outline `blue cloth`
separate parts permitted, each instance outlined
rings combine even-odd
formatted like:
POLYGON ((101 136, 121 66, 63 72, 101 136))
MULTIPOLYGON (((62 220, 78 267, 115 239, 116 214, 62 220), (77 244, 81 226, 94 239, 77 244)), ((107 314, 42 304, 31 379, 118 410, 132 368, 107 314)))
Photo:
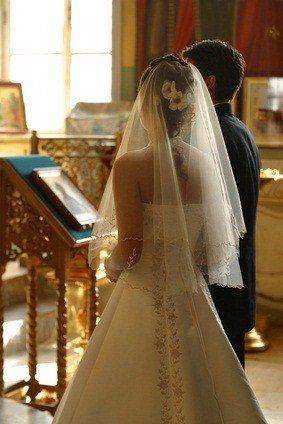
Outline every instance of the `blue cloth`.
POLYGON ((22 177, 26 182, 38 196, 52 212, 56 218, 60 221, 76 241, 87 238, 91 236, 91 228, 86 229, 81 231, 77 231, 73 229, 59 213, 54 207, 53 205, 42 192, 35 183, 31 180, 30 175, 35 168, 41 168, 54 167, 58 166, 49 156, 33 155, 26 156, 11 156, 3 157, 1 158, 7 160, 22 177))

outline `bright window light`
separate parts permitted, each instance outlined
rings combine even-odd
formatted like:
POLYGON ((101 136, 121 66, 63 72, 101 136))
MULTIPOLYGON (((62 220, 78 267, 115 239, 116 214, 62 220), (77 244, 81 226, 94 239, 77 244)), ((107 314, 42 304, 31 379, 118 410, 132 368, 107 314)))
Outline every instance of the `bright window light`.
POLYGON ((64 17, 64 0, 10 0, 10 54, 25 54, 62 53, 63 48, 63 37, 62 37, 64 17))
POLYGON ((77 102, 110 102, 112 87, 112 0, 10 0, 10 81, 22 83, 26 112, 28 129, 43 132, 59 132, 63 130, 66 116, 77 102), (66 34, 70 34, 69 43, 66 34))
POLYGON ((72 0, 72 20, 71 24, 72 28, 71 47, 72 53, 111 53, 112 49, 112 0, 72 0))
POLYGON ((82 54, 72 54, 71 73, 71 107, 75 106, 76 103, 81 101, 86 102, 111 102, 111 63, 112 61, 111 54, 90 54, 86 55, 82 54))
POLYGON ((25 100, 27 122, 29 130, 37 130, 39 129, 47 131, 61 130, 64 124, 63 105, 64 105, 63 64, 62 55, 16 55, 11 57, 10 63, 11 63, 10 77, 12 81, 18 82, 22 82, 24 100, 25 100))

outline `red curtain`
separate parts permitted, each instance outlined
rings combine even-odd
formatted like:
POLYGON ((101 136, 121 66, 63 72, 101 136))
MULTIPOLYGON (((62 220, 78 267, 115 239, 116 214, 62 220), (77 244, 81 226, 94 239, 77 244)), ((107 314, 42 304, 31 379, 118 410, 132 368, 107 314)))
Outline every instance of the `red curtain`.
MULTIPOLYGON (((176 8, 178 4, 176 30, 174 52, 179 54, 187 45, 192 44, 195 38, 194 6, 194 0, 179 0, 176 4, 176 8)), ((137 66, 138 70, 137 74, 139 79, 148 61, 146 60, 148 47, 146 46, 147 32, 150 31, 147 27, 149 19, 150 3, 151 0, 138 0, 137 3, 137 66)))
POLYGON ((239 0, 238 9, 237 29, 236 34, 236 47, 243 55, 247 63, 246 76, 283 76, 283 2, 279 0, 239 0))
POLYGON ((180 54, 184 48, 188 45, 192 44, 195 38, 195 32, 194 9, 194 0, 179 0, 178 20, 177 24, 176 33, 174 53, 180 54))
MULTIPOLYGON (((237 48, 243 55, 247 63, 246 75, 249 76, 269 75, 274 76, 283 76, 283 0, 238 0, 238 14, 235 24, 235 44, 237 48)), ((179 0, 176 4, 178 7, 177 16, 175 45, 174 52, 179 53, 188 45, 192 44, 195 39, 195 33, 196 27, 194 11, 194 6, 195 0, 179 0)), ((137 56, 138 78, 146 65, 147 50, 146 41, 149 8, 151 0, 137 0, 137 27, 138 47, 137 56)))
POLYGON ((270 70, 272 76, 283 76, 283 2, 278 0, 277 0, 272 7, 269 12, 269 19, 270 23, 269 30, 270 62, 270 70), (272 38, 275 34, 276 38, 272 38))

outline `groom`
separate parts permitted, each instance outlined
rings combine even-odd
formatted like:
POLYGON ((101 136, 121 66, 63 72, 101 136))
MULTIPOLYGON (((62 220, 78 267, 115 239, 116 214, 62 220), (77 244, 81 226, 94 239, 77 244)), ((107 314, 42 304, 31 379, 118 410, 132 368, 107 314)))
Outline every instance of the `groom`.
POLYGON ((184 59, 193 64, 198 68, 204 79, 215 107, 238 189, 247 231, 244 239, 240 241, 240 256, 239 260, 244 284, 244 289, 223 288, 215 285, 209 287, 215 305, 227 336, 244 369, 245 361, 244 340, 246 332, 253 328, 255 321, 255 233, 256 211, 259 187, 260 160, 258 150, 251 134, 246 126, 233 115, 230 103, 241 85, 243 79, 245 62, 241 54, 230 45, 219 40, 205 40, 186 48, 182 54, 184 59))

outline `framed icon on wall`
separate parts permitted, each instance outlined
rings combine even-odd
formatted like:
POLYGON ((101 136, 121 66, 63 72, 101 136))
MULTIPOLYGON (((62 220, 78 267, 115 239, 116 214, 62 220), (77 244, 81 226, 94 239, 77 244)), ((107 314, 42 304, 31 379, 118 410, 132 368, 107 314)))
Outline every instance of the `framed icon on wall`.
POLYGON ((272 144, 283 145, 283 77, 248 77, 244 79, 243 106, 243 120, 250 130, 259 146, 263 144, 272 145, 272 144))
POLYGON ((20 83, 6 82, 0 82, 0 133, 16 134, 25 133, 28 131, 26 121, 24 99, 23 101, 22 87, 20 83))

